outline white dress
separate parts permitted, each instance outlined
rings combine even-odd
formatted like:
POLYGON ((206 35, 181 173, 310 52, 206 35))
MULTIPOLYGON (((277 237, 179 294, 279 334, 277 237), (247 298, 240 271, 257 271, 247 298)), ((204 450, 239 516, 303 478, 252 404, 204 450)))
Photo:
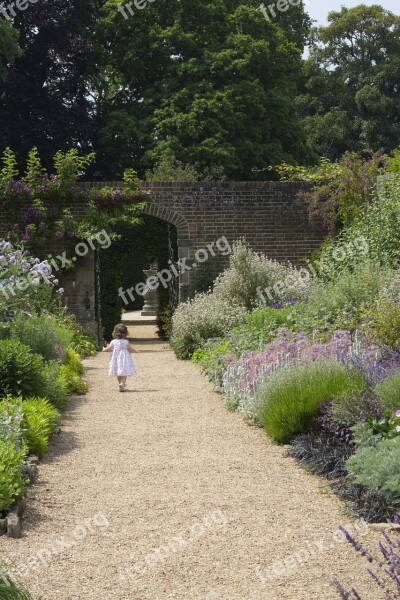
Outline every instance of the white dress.
POLYGON ((127 339, 114 339, 111 343, 113 350, 111 357, 109 369, 109 377, 118 376, 131 376, 136 374, 136 370, 131 355, 128 350, 129 342, 127 339))

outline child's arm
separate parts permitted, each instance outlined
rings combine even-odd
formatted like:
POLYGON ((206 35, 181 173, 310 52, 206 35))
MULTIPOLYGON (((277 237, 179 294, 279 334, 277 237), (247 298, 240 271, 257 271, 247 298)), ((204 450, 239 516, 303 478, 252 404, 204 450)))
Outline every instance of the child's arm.
POLYGON ((130 345, 128 347, 128 351, 131 353, 139 353, 141 352, 135 349, 130 345))
POLYGON ((108 346, 102 349, 103 352, 112 352, 113 350, 113 346, 111 342, 108 346))

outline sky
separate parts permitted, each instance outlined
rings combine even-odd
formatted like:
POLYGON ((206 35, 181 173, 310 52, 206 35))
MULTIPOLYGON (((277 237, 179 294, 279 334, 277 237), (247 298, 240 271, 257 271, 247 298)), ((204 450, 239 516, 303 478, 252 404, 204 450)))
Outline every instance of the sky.
POLYGON ((305 0, 306 7, 309 14, 313 19, 317 20, 318 24, 326 24, 326 19, 329 12, 333 10, 340 10, 341 6, 344 6, 350 8, 362 4, 370 5, 375 4, 381 5, 386 9, 391 11, 400 16, 400 4, 399 0, 305 0))

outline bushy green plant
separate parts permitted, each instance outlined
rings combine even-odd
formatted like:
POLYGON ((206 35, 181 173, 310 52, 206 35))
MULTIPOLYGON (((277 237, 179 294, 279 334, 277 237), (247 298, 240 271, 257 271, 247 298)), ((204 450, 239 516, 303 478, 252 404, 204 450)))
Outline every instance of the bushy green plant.
POLYGON ((230 331, 225 339, 209 339, 201 349, 196 350, 192 358, 193 362, 200 364, 209 379, 218 385, 222 383, 223 372, 230 357, 240 357, 244 351, 260 351, 274 337, 279 328, 291 326, 292 306, 279 309, 267 307, 262 309, 257 309, 246 315, 242 323, 230 331))
POLYGON ((9 395, 27 397, 33 395, 40 395, 43 390, 43 360, 40 356, 33 354, 29 347, 14 339, 0 341, 0 398, 9 395))
POLYGON ((11 507, 18 499, 22 497, 25 488, 25 484, 21 472, 20 468, 24 460, 25 448, 16 449, 13 443, 0 439, 0 513, 6 509, 11 507))
POLYGON ((374 390, 376 396, 379 404, 382 410, 394 412, 400 409, 400 369, 393 374, 384 379, 383 381, 377 384, 374 390))
POLYGON ((1 600, 33 600, 31 595, 18 584, 9 576, 4 568, 0 566, 0 596, 1 600))
POLYGON ((354 329, 359 326, 366 310, 374 304, 380 290, 392 273, 381 268, 377 264, 364 261, 352 271, 346 271, 337 275, 336 279, 326 282, 320 281, 311 292, 306 305, 301 305, 296 315, 296 308, 293 313, 296 321, 296 328, 300 331, 311 331, 315 329, 327 330, 346 329, 354 329))
POLYGON ((74 369, 67 365, 61 365, 59 373, 59 377, 62 382, 64 382, 68 390, 68 394, 75 394, 82 395, 86 394, 88 390, 88 386, 80 377, 75 371, 74 369))
POLYGON ((350 372, 336 361, 319 361, 294 366, 276 372, 267 378, 257 391, 258 416, 268 435, 275 441, 281 443, 289 443, 296 435, 309 432, 316 428, 316 422, 315 418, 319 409, 324 402, 348 390, 361 391, 366 385, 359 374, 354 371, 350 372))
POLYGON ((375 304, 367 314, 369 328, 374 338, 380 343, 396 351, 400 348, 400 274, 397 270, 394 275, 385 287, 381 289, 375 304))
POLYGON ((344 230, 340 236, 324 248, 324 269, 333 278, 339 273, 349 269, 353 270, 360 261, 360 255, 371 261, 386 267, 394 267, 400 263, 400 246, 398 242, 400 238, 400 177, 381 180, 375 199, 372 204, 365 209, 354 224, 344 230), (348 247, 353 248, 350 253, 348 247), (336 258, 341 255, 340 261, 336 258), (357 252, 357 246, 361 251, 357 252))
POLYGON ((373 492, 382 494, 387 498, 389 502, 395 502, 400 506, 400 472, 399 468, 400 460, 400 436, 388 439, 381 439, 372 445, 361 445, 351 457, 346 462, 346 468, 356 483, 373 492))
POLYGON ((84 369, 82 364, 80 360, 79 354, 72 349, 73 348, 68 348, 66 351, 66 358, 64 362, 64 364, 71 368, 76 374, 80 375, 84 373, 84 369))
POLYGON ((178 358, 185 359, 190 358, 196 348, 202 346, 205 341, 210 338, 221 337, 243 320, 247 310, 242 306, 237 306, 228 304, 211 293, 206 294, 199 294, 193 300, 180 304, 175 312, 173 319, 173 330, 171 339, 171 343, 178 358))
POLYGON ((74 351, 78 353, 81 358, 83 358, 95 355, 99 349, 99 344, 95 340, 81 332, 75 332, 73 340, 71 347, 74 351))
POLYGON ((218 276, 214 284, 213 292, 219 300, 231 305, 238 305, 250 310, 267 304, 271 305, 290 300, 300 300, 306 298, 310 283, 310 278, 302 278, 300 272, 288 263, 286 264, 270 259, 263 254, 255 252, 244 242, 240 241, 233 245, 229 266, 225 271, 218 276), (271 290, 264 295, 264 300, 260 295, 260 290, 271 290), (281 284, 278 294, 273 288, 276 284, 281 284))
POLYGON ((16 448, 19 449, 23 446, 23 438, 22 425, 24 416, 21 402, 16 403, 9 399, 0 401, 0 439, 10 443, 16 448))
POLYGON ((331 232, 338 231, 354 222, 370 202, 373 195, 377 177, 382 173, 386 163, 383 150, 374 153, 366 151, 361 153, 351 152, 346 152, 338 163, 330 163, 328 159, 323 159, 318 167, 307 169, 303 167, 293 167, 286 164, 272 168, 277 170, 282 180, 298 180, 311 182, 315 184, 307 190, 300 193, 299 197, 307 204, 311 221, 324 225, 331 232))
POLYGON ((19 314, 11 326, 11 335, 19 340, 26 345, 29 346, 33 353, 41 355, 47 361, 54 359, 64 360, 65 353, 54 328, 55 320, 45 314, 39 315, 35 314, 29 315, 25 315, 19 314))
POLYGON ((206 342, 203 348, 197 349, 192 356, 192 361, 200 365, 203 371, 207 376, 209 380, 221 386, 221 375, 223 370, 226 365, 226 359, 229 355, 231 353, 229 341, 227 339, 223 340, 219 338, 213 338, 206 342))
POLYGON ((25 427, 24 436, 30 453, 35 455, 42 456, 48 451, 49 440, 51 435, 60 419, 60 414, 45 398, 29 398, 23 402, 22 406, 25 417, 25 427))
POLYGON ((327 410, 326 415, 330 422, 337 425, 346 425, 349 427, 376 414, 376 398, 370 390, 363 391, 360 393, 356 390, 350 389, 334 397, 327 410))
POLYGON ((50 361, 43 367, 43 377, 44 381, 41 396, 46 397, 51 403, 54 406, 58 409, 62 409, 64 406, 69 394, 69 386, 64 377, 60 371, 61 365, 56 361, 50 361))

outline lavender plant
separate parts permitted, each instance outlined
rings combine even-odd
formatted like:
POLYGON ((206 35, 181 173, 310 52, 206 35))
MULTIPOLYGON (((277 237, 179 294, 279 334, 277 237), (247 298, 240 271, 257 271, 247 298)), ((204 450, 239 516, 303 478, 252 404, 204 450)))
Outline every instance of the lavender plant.
MULTIPOLYGON (((357 554, 366 560, 369 564, 367 571, 371 577, 373 583, 380 595, 384 595, 386 600, 398 600, 400 597, 400 539, 394 540, 382 529, 381 532, 384 542, 379 542, 377 546, 379 553, 377 557, 373 556, 369 549, 362 546, 348 530, 341 526, 339 527, 347 541, 353 548, 357 554)), ((342 599, 349 600, 362 600, 362 596, 352 587, 347 591, 335 577, 331 583, 342 599)), ((399 523, 398 516, 395 521, 399 523)))
POLYGON ((258 423, 258 416, 256 394, 259 384, 276 371, 281 370, 293 365, 324 359, 335 358, 339 352, 343 354, 350 351, 351 345, 350 337, 343 333, 326 343, 316 342, 304 333, 294 333, 285 328, 279 330, 277 338, 269 343, 262 352, 244 352, 239 359, 231 360, 223 374, 222 392, 225 398, 226 406, 241 413, 247 420, 254 423, 258 423))

